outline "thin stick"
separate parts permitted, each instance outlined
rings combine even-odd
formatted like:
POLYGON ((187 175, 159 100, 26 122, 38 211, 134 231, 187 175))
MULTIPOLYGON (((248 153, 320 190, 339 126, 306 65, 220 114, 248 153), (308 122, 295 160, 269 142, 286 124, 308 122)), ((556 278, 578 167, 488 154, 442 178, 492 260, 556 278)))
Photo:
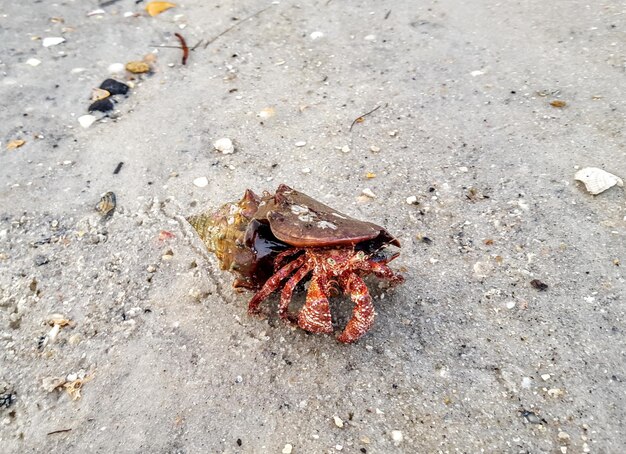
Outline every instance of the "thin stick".
POLYGON ((182 60, 182 65, 186 65, 187 60, 189 56, 189 49, 187 45, 185 40, 182 35, 178 33, 174 33, 175 36, 179 39, 183 53, 182 60))
POLYGON ((270 5, 263 9, 262 9, 240 21, 234 24, 213 38, 208 40, 204 46, 205 50, 208 46, 219 38, 248 20, 254 18, 273 6, 274 5, 270 5))
POLYGON ((57 430, 47 433, 47 435, 50 435, 60 433, 68 432, 72 430, 73 429, 70 428, 66 429, 61 429, 57 430))
POLYGON ((380 105, 379 105, 370 111, 356 118, 352 123, 349 129, 349 131, 351 131, 354 125, 357 123, 363 122, 365 117, 370 115, 376 111, 382 106, 380 105))

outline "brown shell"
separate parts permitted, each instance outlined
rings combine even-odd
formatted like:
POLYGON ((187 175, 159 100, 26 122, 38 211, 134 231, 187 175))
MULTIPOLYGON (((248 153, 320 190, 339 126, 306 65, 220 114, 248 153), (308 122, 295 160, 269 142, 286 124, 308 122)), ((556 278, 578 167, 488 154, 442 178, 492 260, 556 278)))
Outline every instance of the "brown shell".
POLYGON ((280 185, 275 194, 264 197, 253 219, 269 222, 271 231, 276 238, 294 247, 324 247, 352 245, 365 241, 377 239, 377 243, 383 244, 387 243, 399 246, 399 242, 382 227, 372 223, 358 220, 344 214, 308 196, 285 185, 280 185))

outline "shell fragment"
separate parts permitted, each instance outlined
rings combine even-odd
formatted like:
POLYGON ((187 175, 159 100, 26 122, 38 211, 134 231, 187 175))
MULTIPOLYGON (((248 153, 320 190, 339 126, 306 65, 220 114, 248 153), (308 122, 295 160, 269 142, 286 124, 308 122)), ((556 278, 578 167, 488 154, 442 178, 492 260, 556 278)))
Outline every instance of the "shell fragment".
POLYGON ((591 167, 587 167, 577 171, 573 179, 583 182, 587 190, 590 194, 597 195, 616 185, 623 188, 623 180, 615 175, 614 175, 599 168, 591 167))

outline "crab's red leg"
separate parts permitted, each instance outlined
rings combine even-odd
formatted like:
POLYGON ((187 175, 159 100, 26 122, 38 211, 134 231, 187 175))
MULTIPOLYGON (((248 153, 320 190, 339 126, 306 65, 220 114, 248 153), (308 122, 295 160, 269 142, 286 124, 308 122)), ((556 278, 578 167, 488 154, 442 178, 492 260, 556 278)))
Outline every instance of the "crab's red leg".
POLYGON ((291 248, 293 249, 288 249, 280 253, 275 257, 274 262, 274 271, 276 272, 279 268, 283 266, 283 261, 284 263, 285 259, 303 250, 299 248, 291 248))
POLYGON ((311 266, 306 262, 302 267, 297 270, 285 284, 281 293, 281 297, 278 312, 279 316, 283 319, 289 319, 290 321, 294 321, 290 315, 288 309, 289 304, 290 304, 293 291, 295 287, 311 270, 311 266))
POLYGON ((309 286, 305 304, 300 311, 298 315, 298 325, 303 329, 315 333, 325 333, 329 334, 333 332, 329 303, 324 291, 325 286, 323 280, 324 278, 314 274, 309 286))
POLYGON ((362 263, 361 269, 372 272, 379 278, 388 280, 395 284, 399 284, 404 281, 404 277, 401 275, 395 272, 384 263, 376 262, 372 260, 369 260, 362 263))
POLYGON ((248 311, 249 314, 258 314, 260 303, 265 300, 268 296, 278 288, 282 280, 289 276, 294 270, 302 266, 306 259, 304 255, 284 266, 268 279, 263 286, 253 297, 249 302, 248 311))
POLYGON ((352 273, 341 280, 342 285, 346 291, 350 294, 351 298, 355 304, 352 317, 344 330, 338 339, 340 342, 349 343, 355 342, 370 329, 374 321, 375 313, 370 294, 364 281, 356 274, 352 273))

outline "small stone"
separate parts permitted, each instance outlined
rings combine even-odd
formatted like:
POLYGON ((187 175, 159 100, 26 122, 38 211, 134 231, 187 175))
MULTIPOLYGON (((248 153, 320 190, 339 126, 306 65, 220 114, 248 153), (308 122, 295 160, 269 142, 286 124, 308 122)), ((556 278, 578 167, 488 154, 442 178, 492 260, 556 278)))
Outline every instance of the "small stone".
POLYGON ((41 61, 35 58, 29 58, 26 62, 26 64, 31 65, 29 66, 35 67, 39 66, 41 63, 41 61))
POLYGON ((344 423, 342 419, 341 418, 337 416, 333 416, 333 418, 334 422, 337 427, 342 428, 344 427, 344 423))
POLYGON ((87 15, 88 17, 102 15, 106 14, 104 13, 106 12, 102 9, 98 9, 88 12, 87 15))
POLYGON ((403 435, 401 431, 397 430, 393 430, 391 433, 392 440, 397 444, 402 442, 403 440, 403 435))
POLYGON ((410 196, 406 198, 406 203, 410 205, 417 205, 418 200, 416 196, 410 196))
POLYGON ((9 150, 16 149, 22 147, 26 142, 25 140, 21 139, 17 139, 9 141, 6 147, 9 150))
POLYGON ((157 269, 154 265, 149 265, 146 270, 147 272, 151 273, 155 273, 157 269))
POLYGON ((150 72, 151 69, 149 64, 145 62, 141 61, 131 61, 126 64, 125 67, 126 70, 134 74, 141 74, 150 72))
POLYGON ((202 188, 207 186, 209 182, 208 181, 207 177, 199 177, 193 180, 193 184, 197 187, 202 188))
POLYGON ((463 167, 459 167, 459 171, 465 173, 467 173, 469 171, 468 167, 462 166, 463 167))
POLYGON ((343 448, 343 446, 339 444, 338 443, 335 447, 335 448, 337 451, 341 451, 343 448))
POLYGON ((388 132, 388 135, 391 137, 396 137, 398 133, 398 131, 396 130, 392 130, 388 132))
POLYGON ((239 375, 235 378, 235 383, 242 383, 243 381, 243 377, 239 375))
POLYGON ((350 147, 347 145, 345 145, 341 147, 341 151, 344 153, 346 153, 350 152, 350 147))
POLYGON ((214 148, 218 151, 224 154, 231 154, 235 151, 234 146, 230 138, 222 138, 214 142, 214 148))
POLYGON ((91 115, 84 115, 78 118, 78 120, 79 124, 84 128, 88 128, 95 122, 97 118, 95 116, 91 115))
POLYGON ((473 77, 475 77, 486 74, 484 72, 484 71, 479 70, 475 70, 470 73, 470 75, 473 77))
POLYGON ((369 41, 374 41, 376 39, 376 35, 372 34, 370 34, 366 36, 365 35, 364 40, 369 41))
POLYGON ((560 450, 562 454, 566 454, 567 452, 567 447, 563 446, 562 447, 561 445, 560 450))
POLYGON ((302 169, 301 168, 301 172, 305 174, 307 174, 311 173, 311 169, 307 167, 302 169))
POLYGON ((124 73, 125 69, 125 67, 123 63, 114 63, 110 65, 109 65, 107 69, 110 74, 120 74, 124 73))
POLYGON ((370 147, 370 151, 374 152, 377 153, 375 152, 380 152, 380 147, 373 145, 370 147))
POLYGON ((530 389, 532 384, 532 379, 529 377, 524 377, 522 378, 521 387, 525 389, 530 389))
POLYGON ((65 42, 65 39, 61 37, 47 37, 42 40, 42 43, 43 47, 48 47, 55 46, 64 42, 65 42))
POLYGON ((287 443, 282 450, 282 453, 285 454, 291 454, 292 452, 293 447, 291 444, 287 443))
POLYGON ((316 40, 322 38, 324 35, 324 33, 320 31, 315 31, 310 34, 310 38, 313 40, 316 40))
POLYGON ((544 381, 546 381, 550 380, 551 376, 550 374, 542 374, 541 377, 544 381))
POLYGON ((88 107, 88 112, 98 111, 101 112, 105 113, 110 111, 114 109, 114 105, 110 98, 104 98, 106 99, 101 99, 94 102, 88 107))
POLYGON ((565 393, 559 388, 552 388, 547 390, 547 392, 549 396, 555 398, 560 397, 565 393))
POLYGON ((129 89, 129 86, 124 83, 118 81, 113 79, 108 78, 101 83, 99 88, 107 91, 112 95, 126 95, 129 89))
POLYGON ((298 141, 293 144, 297 147, 304 147, 306 145, 306 141, 298 141))
POLYGON ((513 301, 510 301, 506 303, 506 308, 509 309, 513 309, 516 305, 517 304, 513 301))
POLYGON ((39 254, 35 256, 34 261, 36 266, 41 266, 49 263, 49 259, 48 257, 44 255, 39 254))
POLYGON ((366 188, 362 190, 362 194, 368 197, 374 199, 378 197, 368 188, 366 188))
POLYGON ((559 439, 563 441, 566 441, 570 439, 570 435, 567 433, 563 431, 559 431, 558 436, 559 439))
POLYGON ((584 453, 588 453, 590 452, 590 448, 588 444, 587 443, 583 443, 583 447, 582 448, 584 453))

